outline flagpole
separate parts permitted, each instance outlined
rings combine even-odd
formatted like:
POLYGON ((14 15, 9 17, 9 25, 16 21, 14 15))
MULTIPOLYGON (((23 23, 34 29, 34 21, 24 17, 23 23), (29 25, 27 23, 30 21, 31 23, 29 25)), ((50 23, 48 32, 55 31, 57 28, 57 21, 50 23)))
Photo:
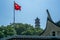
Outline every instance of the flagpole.
MULTIPOLYGON (((14 6, 13 15, 13 22, 15 28, 15 8, 14 6)), ((15 0, 14 3, 15 5, 15 0)))
POLYGON ((20 6, 16 3, 15 2, 14 0, 14 4, 13 15, 13 23, 15 28, 15 10, 21 10, 21 6, 20 6), (16 7, 16 5, 17 5, 17 6, 16 7))

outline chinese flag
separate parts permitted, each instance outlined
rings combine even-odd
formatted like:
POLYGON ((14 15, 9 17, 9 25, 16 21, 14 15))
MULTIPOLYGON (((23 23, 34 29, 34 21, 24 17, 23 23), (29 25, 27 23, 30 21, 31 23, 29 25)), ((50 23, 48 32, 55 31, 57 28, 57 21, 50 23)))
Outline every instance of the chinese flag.
POLYGON ((14 3, 14 9, 17 10, 21 10, 21 6, 16 3, 14 3))

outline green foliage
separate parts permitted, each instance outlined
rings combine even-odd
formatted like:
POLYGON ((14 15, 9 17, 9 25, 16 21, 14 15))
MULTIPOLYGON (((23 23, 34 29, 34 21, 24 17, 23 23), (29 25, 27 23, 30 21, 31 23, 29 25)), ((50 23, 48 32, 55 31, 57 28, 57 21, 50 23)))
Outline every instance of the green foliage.
MULTIPOLYGON (((30 30, 34 27, 33 26, 26 24, 19 23, 15 24, 15 29, 18 35, 28 35, 29 34, 29 30, 32 31, 30 30)), ((31 33, 31 32, 30 31, 30 33, 31 33)))
POLYGON ((5 37, 13 35, 16 35, 16 32, 14 28, 9 25, 5 26, 1 26, 0 29, 1 33, 0 31, 0 38, 1 36, 5 37))
POLYGON ((32 25, 28 24, 16 23, 14 24, 12 24, 5 26, 2 25, 0 28, 0 38, 9 36, 18 35, 40 35, 40 34, 43 30, 40 28, 34 28, 32 25))
POLYGON ((34 30, 33 26, 30 27, 26 29, 26 30, 21 33, 24 35, 34 35, 34 30))
POLYGON ((15 24, 15 29, 18 35, 22 34, 20 33, 23 32, 25 30, 26 30, 23 24, 21 22, 20 24, 18 23, 15 24))
POLYGON ((5 36, 9 36, 17 34, 16 33, 16 32, 14 28, 10 26, 7 26, 4 31, 5 36))
POLYGON ((35 35, 39 35, 44 31, 40 28, 37 28, 37 30, 35 27, 35 35))
POLYGON ((0 33, 0 38, 4 37, 4 34, 1 30, 0 33))
POLYGON ((34 28, 33 26, 26 24, 24 24, 25 26, 24 25, 25 29, 24 27, 25 30, 21 32, 21 35, 40 35, 41 34, 43 30, 40 28, 34 28))

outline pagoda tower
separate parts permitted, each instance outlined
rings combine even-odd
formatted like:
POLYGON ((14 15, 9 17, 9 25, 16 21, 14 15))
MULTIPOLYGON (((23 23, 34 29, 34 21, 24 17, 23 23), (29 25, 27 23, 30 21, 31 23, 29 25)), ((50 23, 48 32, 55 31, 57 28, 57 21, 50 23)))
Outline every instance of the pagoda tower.
POLYGON ((37 17, 35 20, 35 28, 40 28, 40 19, 37 17))

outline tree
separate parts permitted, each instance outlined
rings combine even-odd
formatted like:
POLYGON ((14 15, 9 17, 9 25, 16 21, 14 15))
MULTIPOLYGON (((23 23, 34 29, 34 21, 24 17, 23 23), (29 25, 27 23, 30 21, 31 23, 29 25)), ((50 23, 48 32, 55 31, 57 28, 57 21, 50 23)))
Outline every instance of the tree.
POLYGON ((16 23, 14 24, 12 24, 5 26, 2 25, 0 28, 0 38, 9 36, 16 35, 40 35, 40 34, 43 30, 40 28, 34 28, 32 25, 28 24, 16 23))
POLYGON ((40 35, 43 31, 43 29, 39 28, 36 29, 35 27, 35 35, 40 35))
POLYGON ((27 31, 26 30, 31 28, 32 26, 27 24, 17 23, 15 23, 15 29, 18 35, 21 35, 23 31, 27 31))
POLYGON ((29 28, 21 33, 23 35, 34 35, 34 28, 33 27, 29 27, 29 28))
POLYGON ((24 30, 22 33, 24 35, 40 35, 43 31, 43 29, 39 28, 34 28, 34 27, 30 25, 26 27, 28 27, 25 32, 24 30))
POLYGON ((0 32, 0 38, 3 38, 4 36, 4 34, 1 30, 0 32))
POLYGON ((16 34, 16 32, 14 28, 10 26, 7 26, 4 31, 5 36, 17 35, 16 34))
POLYGON ((21 31, 22 33, 25 29, 26 30, 23 24, 21 23, 15 23, 15 29, 18 35, 21 35, 21 31))

